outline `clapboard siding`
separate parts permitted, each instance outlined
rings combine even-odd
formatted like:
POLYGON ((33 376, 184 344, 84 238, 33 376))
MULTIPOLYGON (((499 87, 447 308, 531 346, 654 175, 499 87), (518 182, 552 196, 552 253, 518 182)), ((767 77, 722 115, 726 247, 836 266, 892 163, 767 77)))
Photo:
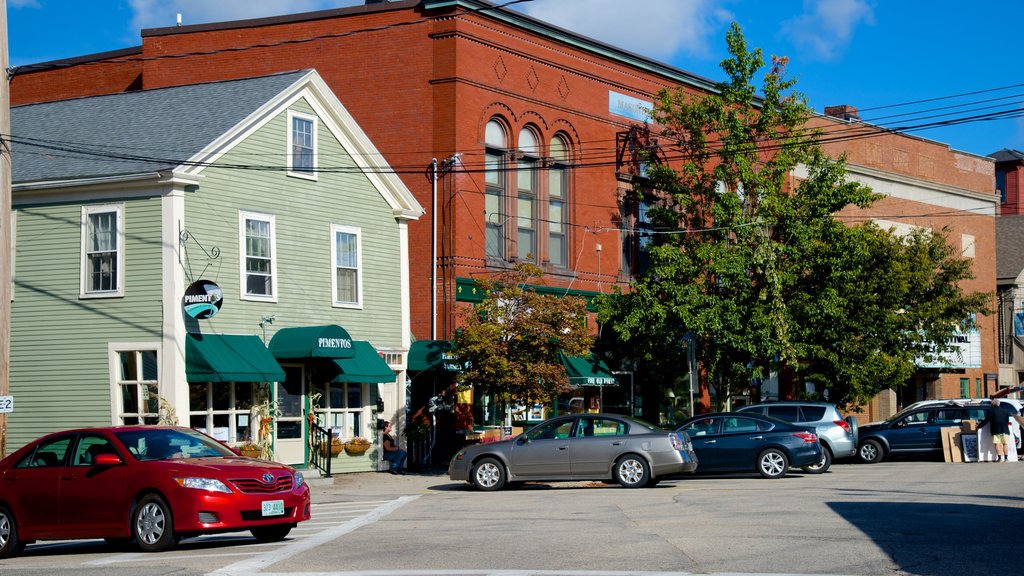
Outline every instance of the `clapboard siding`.
MULTIPOLYGON (((323 169, 351 170, 355 173, 320 172, 316 181, 289 176, 282 170, 236 170, 224 166, 256 163, 273 167, 286 166, 287 113, 282 112, 203 172, 202 186, 186 196, 186 220, 188 230, 207 246, 218 246, 222 254, 205 275, 223 288, 225 301, 221 312, 208 322, 209 330, 227 333, 263 334, 257 325, 263 315, 276 314, 275 324, 268 326, 267 339, 279 328, 325 324, 341 324, 355 339, 368 340, 376 346, 399 346, 401 341, 401 311, 399 228, 392 210, 321 121, 317 127, 319 166, 323 169), (275 304, 240 300, 240 249, 238 235, 240 210, 269 214, 275 217, 278 300, 275 304), (331 224, 360 228, 362 241, 363 307, 358 310, 331 307, 331 224)), ((313 110, 302 100, 292 107, 309 114, 313 110)))
POLYGON ((13 449, 46 432, 78 426, 107 425, 111 420, 108 342, 157 342, 161 334, 161 269, 160 198, 122 200, 125 238, 125 296, 117 298, 80 298, 81 203, 55 204, 18 204, 15 267, 14 300, 12 304, 10 388, 17 407, 10 417, 9 448, 13 449))

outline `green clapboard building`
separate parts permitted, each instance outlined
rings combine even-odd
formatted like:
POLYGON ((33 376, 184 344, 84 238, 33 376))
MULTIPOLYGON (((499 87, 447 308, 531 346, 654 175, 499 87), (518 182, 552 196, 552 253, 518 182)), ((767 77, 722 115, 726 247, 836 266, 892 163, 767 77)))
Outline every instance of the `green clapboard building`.
MULTIPOLYGON (((43 433, 72 427, 171 422, 198 429, 233 445, 268 442, 275 460, 301 466, 310 460, 309 436, 314 422, 343 442, 360 436, 376 443, 376 418, 395 419, 404 410, 406 357, 410 345, 407 225, 424 211, 315 71, 306 70, 255 78, 101 96, 12 108, 14 257, 10 382, 17 409, 10 416, 9 444, 13 450, 43 433)), ((336 454, 333 471, 370 470, 376 465, 377 449, 361 455, 336 454)))

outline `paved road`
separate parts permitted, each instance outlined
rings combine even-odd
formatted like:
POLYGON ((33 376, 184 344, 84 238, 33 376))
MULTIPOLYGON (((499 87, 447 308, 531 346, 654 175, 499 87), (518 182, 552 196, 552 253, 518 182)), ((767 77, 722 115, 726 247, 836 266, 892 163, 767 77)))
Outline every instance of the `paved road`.
POLYGON ((184 540, 176 551, 161 554, 117 553, 98 541, 47 543, 30 546, 23 557, 0 562, 0 573, 12 576, 67 573, 79 576, 160 575, 261 576, 327 575, 354 576, 640 576, 696 574, 779 574, 968 576, 977 574, 1020 573, 1024 517, 1024 464, 947 464, 931 462, 886 462, 876 465, 836 464, 827 475, 794 474, 774 482, 754 476, 696 477, 668 481, 653 489, 629 490, 597 483, 529 484, 518 490, 482 494, 440 475, 395 476, 373 473, 338 476, 333 484, 314 486, 314 520, 301 524, 283 543, 259 544, 245 533, 184 540))

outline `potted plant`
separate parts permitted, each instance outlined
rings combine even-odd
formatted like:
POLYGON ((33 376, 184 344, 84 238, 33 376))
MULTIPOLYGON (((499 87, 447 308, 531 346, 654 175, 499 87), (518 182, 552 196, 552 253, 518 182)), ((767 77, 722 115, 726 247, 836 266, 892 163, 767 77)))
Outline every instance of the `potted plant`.
POLYGON ((368 439, 361 437, 356 437, 344 444, 344 449, 347 454, 351 456, 356 456, 364 454, 369 449, 371 445, 370 441, 368 439))
POLYGON ((320 445, 320 449, 321 455, 334 457, 339 455, 344 448, 345 444, 340 438, 332 438, 329 444, 325 443, 320 445))
POLYGON ((252 458, 261 458, 263 450, 259 445, 249 440, 238 448, 241 455, 252 458))

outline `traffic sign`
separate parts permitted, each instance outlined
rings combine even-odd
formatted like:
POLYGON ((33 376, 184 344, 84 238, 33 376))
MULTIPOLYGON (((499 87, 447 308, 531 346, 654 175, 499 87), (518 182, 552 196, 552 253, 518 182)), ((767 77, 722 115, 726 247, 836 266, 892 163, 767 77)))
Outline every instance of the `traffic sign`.
POLYGON ((13 412, 13 408, 14 404, 13 400, 13 396, 8 395, 6 396, 0 396, 0 413, 8 413, 13 412))

